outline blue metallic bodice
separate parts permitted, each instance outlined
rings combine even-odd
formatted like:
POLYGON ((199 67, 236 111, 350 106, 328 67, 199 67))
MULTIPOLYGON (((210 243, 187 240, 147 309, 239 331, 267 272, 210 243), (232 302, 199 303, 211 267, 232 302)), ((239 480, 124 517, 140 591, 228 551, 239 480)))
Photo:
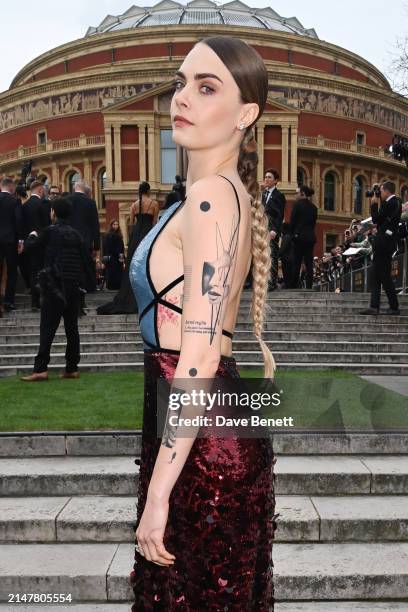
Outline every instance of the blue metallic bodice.
MULTIPOLYGON (((164 212, 155 226, 150 230, 137 247, 132 259, 129 270, 129 278, 138 306, 139 324, 145 351, 165 351, 178 354, 177 350, 161 348, 157 324, 157 317, 158 305, 161 304, 172 310, 182 314, 182 309, 176 305, 165 300, 163 296, 176 285, 184 280, 184 274, 176 278, 158 293, 150 276, 149 260, 156 239, 175 213, 181 208, 186 198, 174 203, 164 212)), ((240 205, 237 192, 232 182, 224 176, 220 175, 232 184, 238 204, 239 217, 240 219, 240 205)), ((223 329, 222 334, 232 339, 232 333, 223 329)))
MULTIPOLYGON (((156 323, 158 303, 169 304, 162 297, 167 291, 184 278, 184 276, 179 277, 174 281, 165 287, 160 293, 156 291, 150 276, 149 261, 151 252, 155 241, 159 234, 172 217, 175 212, 180 208, 185 200, 181 200, 172 204, 162 215, 157 223, 148 233, 139 244, 133 256, 129 270, 129 275, 130 281, 138 306, 140 329, 145 349, 154 348, 160 349, 160 345, 156 323)), ((170 306, 175 310, 175 304, 170 306)), ((181 309, 177 309, 182 313, 181 309)))

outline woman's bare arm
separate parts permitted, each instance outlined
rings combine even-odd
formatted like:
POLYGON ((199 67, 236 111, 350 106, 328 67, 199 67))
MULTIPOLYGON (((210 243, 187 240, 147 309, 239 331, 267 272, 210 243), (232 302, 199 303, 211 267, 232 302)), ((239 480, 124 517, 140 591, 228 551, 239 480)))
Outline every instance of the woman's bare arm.
MULTIPOLYGON (((184 270, 184 286, 180 357, 173 377, 177 388, 183 385, 183 379, 187 387, 193 386, 194 378, 212 380, 218 369, 221 353, 222 328, 236 263, 238 242, 239 220, 237 202, 231 186, 223 178, 215 176, 202 179, 192 186, 184 207, 181 236, 184 270)), ((189 437, 181 438, 171 425, 167 424, 148 490, 148 497, 155 499, 168 499, 188 456, 198 431, 189 430, 189 437)), ((194 408, 194 415, 204 414, 206 407, 194 408)))

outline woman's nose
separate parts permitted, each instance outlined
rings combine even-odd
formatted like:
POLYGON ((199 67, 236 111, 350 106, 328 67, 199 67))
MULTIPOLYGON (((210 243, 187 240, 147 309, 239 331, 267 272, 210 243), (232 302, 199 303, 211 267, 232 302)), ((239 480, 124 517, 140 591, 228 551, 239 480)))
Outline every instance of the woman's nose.
POLYGON ((175 92, 175 100, 177 104, 183 105, 188 107, 190 103, 190 90, 188 85, 184 85, 183 87, 175 92))

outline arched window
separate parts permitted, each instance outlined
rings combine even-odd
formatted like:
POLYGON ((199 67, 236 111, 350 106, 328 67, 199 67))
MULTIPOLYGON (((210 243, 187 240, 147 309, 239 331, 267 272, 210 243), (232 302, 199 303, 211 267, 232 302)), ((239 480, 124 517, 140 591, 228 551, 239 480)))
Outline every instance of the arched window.
POLYGON ((101 168, 98 174, 98 184, 99 204, 100 208, 106 208, 105 195, 103 191, 106 188, 107 180, 106 168, 101 168))
POLYGON ((364 180, 362 176, 357 176, 354 181, 353 186, 353 209, 355 214, 361 215, 363 212, 363 202, 364 184, 364 180))
POLYGON ((81 175, 78 172, 74 171, 68 175, 68 191, 73 194, 75 183, 81 179, 81 175))
POLYGON ((404 185, 401 190, 401 198, 403 203, 404 203, 408 202, 408 186, 406 185, 404 185))
POLYGON ((326 173, 324 180, 324 210, 331 211, 335 211, 336 189, 336 176, 334 172, 330 171, 326 173))
POLYGON ((303 186, 301 185, 306 185, 307 183, 306 173, 304 169, 300 167, 298 167, 297 170, 297 183, 298 187, 303 186))

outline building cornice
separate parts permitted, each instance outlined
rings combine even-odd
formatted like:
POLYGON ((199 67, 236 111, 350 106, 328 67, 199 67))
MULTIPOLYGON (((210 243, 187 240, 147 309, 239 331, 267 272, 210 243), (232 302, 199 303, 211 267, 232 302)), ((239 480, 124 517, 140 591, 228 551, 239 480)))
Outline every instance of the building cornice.
POLYGON ((250 44, 281 47, 283 45, 288 49, 294 49, 336 61, 342 62, 351 67, 378 80, 385 89, 389 89, 390 85, 381 72, 372 64, 358 55, 339 46, 321 40, 284 32, 259 30, 249 27, 242 27, 223 25, 214 25, 210 26, 197 24, 193 26, 185 25, 150 27, 97 34, 90 37, 78 39, 59 46, 35 58, 20 70, 11 83, 11 89, 23 84, 34 74, 60 62, 86 54, 117 47, 125 47, 136 43, 140 44, 140 39, 143 39, 143 44, 179 42, 194 42, 206 35, 212 35, 230 33, 241 38, 250 44))

